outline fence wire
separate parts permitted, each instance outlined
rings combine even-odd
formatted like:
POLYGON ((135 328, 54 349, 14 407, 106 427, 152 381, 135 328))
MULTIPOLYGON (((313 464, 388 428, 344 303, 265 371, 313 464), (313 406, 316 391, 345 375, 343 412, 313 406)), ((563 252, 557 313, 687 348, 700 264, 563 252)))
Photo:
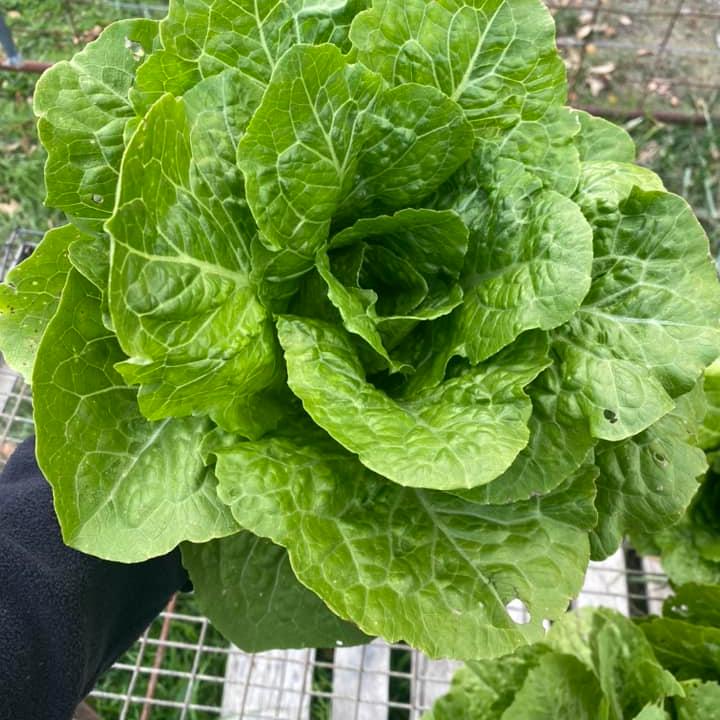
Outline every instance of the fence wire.
MULTIPOLYGON (((378 640, 365 647, 292 650, 247 654, 230 645, 199 611, 192 596, 176 596, 131 649, 101 679, 82 710, 78 711, 77 720, 284 720, 418 720, 439 696, 446 692, 457 663, 445 660, 432 660, 402 644, 389 645, 378 640)), ((631 617, 658 611, 671 590, 656 558, 638 558, 630 549, 622 549, 604 562, 592 563, 574 607, 605 605, 631 617)), ((18 444, 33 431, 30 389, 5 364, 0 362, 0 467, 18 444)), ((14 265, 29 256, 42 233, 16 229, 0 251, 0 282, 14 265)), ((507 609, 514 620, 524 623, 529 619, 525 607, 517 601, 507 609)))
POLYGON ((716 112, 720 85, 720 0, 545 0, 557 23, 558 44, 563 52, 568 67, 571 103, 618 115, 652 113, 667 120, 705 122, 707 114, 716 112))

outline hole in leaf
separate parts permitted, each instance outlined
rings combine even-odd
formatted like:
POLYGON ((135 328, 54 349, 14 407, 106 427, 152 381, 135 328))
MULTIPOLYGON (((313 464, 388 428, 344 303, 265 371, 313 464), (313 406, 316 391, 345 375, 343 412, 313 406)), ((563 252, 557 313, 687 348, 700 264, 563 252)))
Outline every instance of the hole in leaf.
POLYGON ((523 625, 530 622, 530 614, 528 608, 522 600, 518 598, 515 598, 506 604, 506 610, 511 619, 517 624, 523 625))
POLYGON ((129 50, 132 55, 134 60, 138 62, 145 56, 145 52, 141 44, 137 42, 133 41, 126 37, 125 40, 125 47, 129 50))
POLYGON ((653 455, 655 461, 658 465, 662 467, 666 467, 669 463, 668 458, 663 454, 658 452, 653 455))
POLYGON ((613 411, 609 409, 605 409, 603 412, 604 417, 612 424, 618 422, 618 418, 617 414, 613 411))

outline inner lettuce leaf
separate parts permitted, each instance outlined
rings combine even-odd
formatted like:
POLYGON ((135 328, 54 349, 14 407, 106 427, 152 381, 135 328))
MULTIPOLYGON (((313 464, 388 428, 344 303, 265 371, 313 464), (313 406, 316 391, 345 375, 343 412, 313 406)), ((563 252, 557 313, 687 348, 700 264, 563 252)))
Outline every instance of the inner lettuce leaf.
POLYGON ((112 264, 109 287, 111 316, 118 339, 129 359, 117 367, 128 385, 140 385, 139 401, 143 412, 149 419, 184 416, 200 412, 223 418, 229 401, 260 392, 270 385, 279 369, 278 353, 268 314, 257 298, 251 279, 250 244, 255 230, 242 197, 242 176, 223 153, 226 149, 233 158, 237 136, 246 116, 231 78, 220 75, 203 82, 217 87, 202 86, 206 107, 197 112, 191 102, 166 95, 153 106, 127 148, 123 164, 117 211, 107 226, 112 238, 112 264), (204 154, 216 110, 230 134, 209 159, 204 154), (210 106, 211 90, 219 94, 225 104, 210 106))
MULTIPOLYGON (((50 483, 65 541, 82 551, 127 563, 162 554, 181 543, 204 609, 230 637, 248 648, 365 641, 371 634, 409 643, 437 657, 496 658, 543 636, 543 621, 559 619, 580 588, 589 557, 610 551, 628 530, 664 552, 667 567, 696 579, 717 577, 719 553, 712 520, 718 487, 711 472, 691 502, 704 459, 691 447, 699 422, 698 382, 720 352, 720 293, 705 234, 684 201, 666 192, 659 177, 633 164, 634 146, 624 130, 565 106, 567 85, 550 14, 540 0, 170 0, 166 19, 117 22, 68 63, 56 64, 37 85, 36 108, 46 149, 48 201, 68 214, 69 225, 52 230, 0 290, 0 347, 6 360, 32 380, 39 463, 50 483), (531 622, 517 624, 507 612, 515 600, 523 602, 531 622), (264 593, 272 577, 282 578, 283 592, 264 593), (255 619, 241 628, 237 612, 255 619)), ((597 667, 539 658, 522 671, 531 681, 518 700, 518 714, 548 705, 539 692, 548 677, 567 689, 597 667)), ((718 432, 708 415, 699 441, 710 450, 718 432)), ((654 706, 637 698, 630 712, 651 718, 654 706)))
POLYGON ((278 330, 288 370, 288 383, 314 421, 353 453, 369 468, 402 485, 446 490, 475 487, 494 479, 509 466, 528 441, 527 423, 532 410, 531 402, 523 388, 550 364, 544 336, 530 334, 515 346, 486 364, 472 368, 432 389, 413 397, 395 400, 367 382, 359 359, 347 337, 331 325, 288 316, 279 319, 278 330))
POLYGON ((363 338, 395 370, 405 367, 391 358, 390 352, 420 321, 431 320, 448 314, 463 302, 463 293, 459 281, 467 246, 468 230, 458 215, 452 211, 437 211, 426 209, 405 209, 391 216, 362 219, 333 237, 327 250, 319 253, 315 264, 327 286, 328 299, 340 312, 345 328, 363 338))

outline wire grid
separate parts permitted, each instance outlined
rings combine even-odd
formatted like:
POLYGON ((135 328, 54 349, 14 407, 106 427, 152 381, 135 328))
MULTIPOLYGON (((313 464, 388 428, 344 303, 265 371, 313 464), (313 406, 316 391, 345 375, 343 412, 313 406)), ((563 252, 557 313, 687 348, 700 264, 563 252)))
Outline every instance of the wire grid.
POLYGON ((114 8, 117 15, 124 15, 130 17, 160 18, 167 13, 167 3, 161 1, 155 2, 142 2, 142 0, 105 0, 106 4, 114 8))
MULTIPOLYGON (((88 701, 104 720, 197 720, 201 718, 228 720, 416 720, 446 691, 457 663, 431 660, 401 644, 388 645, 378 640, 366 647, 276 651, 248 655, 231 646, 198 610, 192 596, 177 596, 131 649, 103 676, 88 701)), ((608 560, 591 565, 583 591, 573 606, 605 605, 630 616, 658 612, 670 588, 656 560, 639 558, 631 550, 621 550, 608 560)), ((3 362, 0 371, 0 465, 7 459, 17 444, 32 433, 31 400, 28 387, 3 362)), ((0 252, 0 281, 14 265, 29 255, 42 233, 16 229, 0 252)), ((518 623, 528 620, 523 604, 516 600, 507 610, 518 623)))

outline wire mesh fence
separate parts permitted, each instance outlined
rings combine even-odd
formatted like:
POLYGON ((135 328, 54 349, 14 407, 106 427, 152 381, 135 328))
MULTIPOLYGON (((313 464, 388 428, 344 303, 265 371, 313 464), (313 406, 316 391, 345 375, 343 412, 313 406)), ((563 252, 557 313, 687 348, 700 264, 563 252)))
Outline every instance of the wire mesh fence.
MULTIPOLYGON (((96 716, 105 720, 194 720, 219 718, 223 720, 418 720, 439 696, 446 692, 457 663, 445 660, 433 660, 401 644, 389 645, 379 640, 363 647, 288 650, 246 654, 230 645, 198 610, 192 595, 176 596, 131 649, 101 679, 88 700, 96 716)), ((656 613, 671 590, 655 558, 638 558, 630 549, 622 549, 603 562, 592 563, 574 607, 602 605, 631 616, 656 613)), ((16 446, 33 431, 30 389, 5 364, 0 362, 0 467, 16 446)), ((30 255, 41 234, 33 231, 15 230, 0 251, 0 282, 14 265, 30 255)), ((515 601, 507 610, 516 623, 529 620, 522 603, 515 601)))
POLYGON ((667 120, 706 122, 707 116, 716 111, 720 84, 720 2, 716 0, 546 0, 557 24, 558 42, 567 62, 572 103, 623 116, 650 113, 667 120))

